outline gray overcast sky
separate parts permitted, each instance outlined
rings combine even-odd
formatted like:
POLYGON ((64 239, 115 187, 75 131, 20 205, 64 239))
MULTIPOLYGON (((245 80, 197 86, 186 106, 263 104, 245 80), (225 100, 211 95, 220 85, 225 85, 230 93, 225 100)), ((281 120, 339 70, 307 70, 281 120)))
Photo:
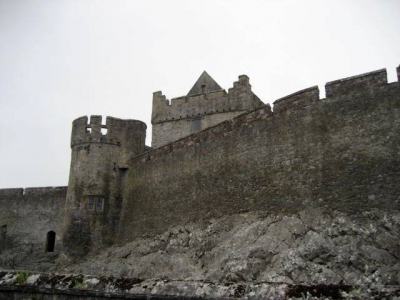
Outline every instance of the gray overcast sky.
POLYGON ((83 115, 97 114, 143 120, 148 124, 147 143, 150 144, 151 132, 150 122, 152 93, 161 89, 169 98, 185 95, 204 69, 224 88, 228 89, 241 73, 248 75, 254 91, 264 102, 272 103, 276 99, 305 88, 318 84, 322 90, 325 82, 387 67, 389 82, 396 81, 395 68, 400 64, 400 1, 396 0, 272 1, 173 0, 148 1, 34 0, 30 1, 0 0, 0 167, 0 188, 67 185, 70 159, 70 133, 72 120, 83 115))

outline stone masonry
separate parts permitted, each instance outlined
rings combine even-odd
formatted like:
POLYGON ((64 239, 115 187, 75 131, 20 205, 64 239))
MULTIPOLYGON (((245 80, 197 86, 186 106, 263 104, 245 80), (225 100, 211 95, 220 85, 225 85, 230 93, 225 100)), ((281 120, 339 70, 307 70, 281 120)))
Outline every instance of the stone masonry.
MULTIPOLYGON (((254 298, 288 299, 305 291, 330 298, 335 289, 336 299, 364 294, 365 298, 386 295, 400 295, 400 247, 398 242, 400 229, 400 66, 397 82, 388 83, 385 69, 329 82, 325 86, 326 98, 321 99, 316 85, 274 101, 273 109, 263 103, 251 90, 248 76, 242 75, 226 93, 205 71, 186 96, 168 100, 160 91, 153 94, 152 132, 153 148, 145 146, 146 124, 136 120, 122 120, 108 116, 104 125, 101 116, 82 117, 73 121, 71 140, 71 166, 68 187, 0 189, 0 268, 115 276, 141 278, 130 287, 135 299, 140 293, 165 297, 254 298)), ((0 276, 0 297, 24 292, 19 286, 29 274, 2 272, 0 276)), ((43 291, 40 286, 54 275, 44 275, 44 279, 28 289, 35 293, 43 291)), ((99 295, 111 292, 101 284, 99 295)), ((88 291, 91 296, 98 292, 88 291)))
POLYGON ((203 129, 213 126, 223 121, 232 119, 237 116, 245 112, 251 111, 264 105, 262 101, 251 91, 251 86, 249 82, 249 78, 245 75, 239 76, 239 81, 233 83, 233 88, 228 89, 228 93, 223 89, 204 71, 187 95, 169 100, 160 92, 153 93, 152 130, 152 147, 158 147, 174 141, 203 129))

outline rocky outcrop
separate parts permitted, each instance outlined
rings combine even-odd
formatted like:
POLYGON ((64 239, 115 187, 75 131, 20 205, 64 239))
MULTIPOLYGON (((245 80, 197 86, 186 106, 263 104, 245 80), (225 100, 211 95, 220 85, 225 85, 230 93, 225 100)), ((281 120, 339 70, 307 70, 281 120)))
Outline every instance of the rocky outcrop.
POLYGON ((292 299, 304 297, 343 299, 375 298, 390 297, 394 299, 400 295, 400 238, 400 213, 372 210, 356 215, 348 215, 338 212, 330 212, 313 208, 294 215, 266 215, 245 213, 210 219, 168 229, 162 234, 152 237, 143 237, 123 246, 113 246, 99 253, 90 255, 81 261, 72 261, 61 254, 54 264, 35 262, 30 269, 57 272, 57 274, 36 274, 32 272, 3 272, 0 284, 0 293, 18 293, 29 287, 33 294, 44 290, 49 295, 58 293, 76 295, 84 287, 86 295, 106 293, 131 295, 133 299, 144 295, 162 297, 178 296, 184 298, 246 298, 292 299), (129 287, 117 288, 120 282, 132 283, 129 287), (59 272, 66 274, 84 274, 88 275, 60 275, 59 272), (25 275, 25 283, 21 283, 21 275, 25 275))
POLYGON ((121 247, 114 246, 81 262, 70 262, 60 257, 56 269, 69 273, 116 276, 186 282, 209 282, 217 284, 262 284, 292 286, 309 286, 328 285, 377 288, 400 285, 400 212, 389 213, 375 210, 352 216, 337 212, 329 212, 316 209, 309 209, 292 216, 284 215, 270 216, 245 213, 175 227, 156 237, 144 237, 121 247))

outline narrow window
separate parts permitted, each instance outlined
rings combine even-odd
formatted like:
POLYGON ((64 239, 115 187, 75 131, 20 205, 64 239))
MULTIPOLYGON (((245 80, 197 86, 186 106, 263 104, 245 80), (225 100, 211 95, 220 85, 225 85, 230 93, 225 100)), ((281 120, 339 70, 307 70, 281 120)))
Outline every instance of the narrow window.
POLYGON ((88 210, 93 211, 95 208, 95 197, 89 197, 88 202, 88 210))
POLYGON ((201 119, 192 119, 191 122, 191 132, 196 132, 202 129, 202 126, 201 119))
POLYGON ((205 85, 201 85, 201 89, 203 94, 205 93, 205 90, 206 86, 205 85))
POLYGON ((50 231, 47 233, 46 244, 45 252, 54 252, 55 245, 56 233, 54 231, 50 231))
POLYGON ((96 208, 97 211, 103 211, 104 205, 104 199, 101 197, 97 197, 96 208))
POLYGON ((2 225, 1 231, 1 235, 2 239, 6 239, 7 233, 7 225, 2 225))

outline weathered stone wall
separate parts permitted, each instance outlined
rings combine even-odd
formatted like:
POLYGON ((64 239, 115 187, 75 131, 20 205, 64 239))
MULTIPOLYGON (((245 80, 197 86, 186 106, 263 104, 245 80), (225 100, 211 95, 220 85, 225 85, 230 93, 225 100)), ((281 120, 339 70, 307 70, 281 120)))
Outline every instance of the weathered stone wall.
POLYGON ((59 253, 62 248, 61 237, 62 239, 62 223, 64 216, 64 209, 67 190, 67 187, 45 187, 47 188, 5 189, 0 189, 0 224, 2 231, 0 239, 0 268, 5 268, 26 267, 35 268, 35 263, 45 255, 45 249, 47 234, 50 230, 56 232, 55 252, 59 253))
POLYGON ((169 226, 207 217, 212 217, 246 211, 263 211, 267 213, 295 213, 308 207, 319 207, 353 214, 376 208, 383 210, 399 210, 400 206, 400 138, 398 134, 400 123, 400 84, 396 83, 387 84, 386 70, 378 71, 328 83, 326 87, 327 99, 319 99, 317 87, 304 90, 276 101, 273 114, 268 106, 241 116, 139 156, 132 161, 127 176, 123 198, 123 211, 118 239, 121 243, 131 240, 136 236, 157 233, 169 226))
POLYGON ((214 91, 207 93, 180 97, 171 99, 171 104, 161 92, 157 92, 153 94, 152 122, 152 147, 158 147, 191 134, 190 125, 191 118, 203 118, 202 130, 206 128, 231 117, 247 111, 251 111, 264 105, 262 101, 251 91, 251 87, 249 79, 246 75, 242 75, 227 92, 224 90, 214 91))

